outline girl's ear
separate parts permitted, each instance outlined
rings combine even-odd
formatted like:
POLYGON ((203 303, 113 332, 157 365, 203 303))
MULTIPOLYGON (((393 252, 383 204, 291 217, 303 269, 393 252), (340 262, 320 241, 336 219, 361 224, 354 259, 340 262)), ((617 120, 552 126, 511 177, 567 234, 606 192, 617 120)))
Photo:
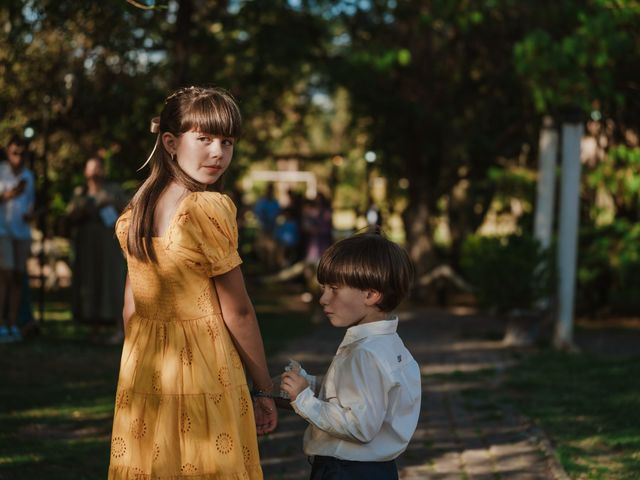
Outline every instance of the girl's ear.
POLYGON ((172 133, 168 132, 164 132, 161 138, 163 145, 165 149, 169 154, 173 156, 176 152, 177 148, 177 139, 172 133))
POLYGON ((383 296, 382 293, 376 290, 368 290, 366 291, 365 300, 365 305, 369 306, 373 306, 377 305, 380 301, 382 301, 383 296))

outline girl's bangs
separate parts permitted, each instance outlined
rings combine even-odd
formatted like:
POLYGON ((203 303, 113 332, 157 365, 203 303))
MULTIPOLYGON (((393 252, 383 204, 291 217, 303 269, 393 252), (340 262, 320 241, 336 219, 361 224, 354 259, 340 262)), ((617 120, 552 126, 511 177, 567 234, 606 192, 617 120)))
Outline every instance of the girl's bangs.
POLYGON ((209 96, 196 99, 185 113, 183 119, 181 131, 184 132, 192 130, 207 134, 227 137, 238 138, 241 132, 241 116, 236 106, 221 96, 209 96))

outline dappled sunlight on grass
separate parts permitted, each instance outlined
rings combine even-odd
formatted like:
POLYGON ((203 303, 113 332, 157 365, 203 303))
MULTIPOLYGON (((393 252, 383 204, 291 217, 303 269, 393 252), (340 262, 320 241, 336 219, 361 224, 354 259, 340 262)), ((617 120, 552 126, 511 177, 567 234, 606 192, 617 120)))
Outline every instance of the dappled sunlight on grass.
POLYGON ((573 355, 548 351, 526 358, 521 365, 510 371, 508 385, 512 396, 524 412, 539 421, 541 425, 558 444, 558 454, 564 466, 572 476, 591 479, 604 478, 609 479, 634 478, 631 473, 640 471, 640 459, 637 454, 640 449, 640 418, 637 413, 640 406, 640 385, 634 379, 640 378, 640 365, 637 359, 615 359, 583 355, 573 355))

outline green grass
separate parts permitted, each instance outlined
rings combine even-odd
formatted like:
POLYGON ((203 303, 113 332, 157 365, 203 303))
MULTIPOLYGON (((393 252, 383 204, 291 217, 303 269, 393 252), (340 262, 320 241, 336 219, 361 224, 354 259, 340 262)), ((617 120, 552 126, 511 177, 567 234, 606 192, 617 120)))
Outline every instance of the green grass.
MULTIPOLYGON (((0 345, 0 479, 22 480, 44 478, 51 480, 73 480, 106 478, 109 456, 110 436, 121 347, 101 345, 87 341, 92 331, 87 327, 74 324, 68 311, 67 294, 63 293, 48 297, 41 335, 18 344, 0 345)), ((268 356, 272 354, 293 338, 312 329, 306 306, 298 301, 298 293, 285 286, 253 288, 249 286, 261 327, 268 356)))
POLYGON ((104 478, 109 458, 109 440, 120 349, 116 347, 96 346, 78 340, 49 336, 45 328, 45 334, 29 342, 0 346, 0 369, 3 373, 3 384, 0 393, 0 422, 3 426, 0 432, 0 478, 21 479, 44 478, 60 479, 104 478))
POLYGON ((582 480, 638 480, 640 470, 640 357, 611 358, 582 354, 562 353, 550 350, 543 350, 531 355, 513 354, 518 364, 504 372, 488 369, 469 372, 454 371, 450 373, 427 376, 432 380, 455 382, 461 387, 461 394, 465 408, 476 413, 484 420, 499 420, 503 414, 500 405, 510 404, 537 423, 551 438, 560 461, 571 478, 582 480), (501 388, 494 390, 476 387, 478 382, 485 384, 503 375, 507 376, 501 388))
POLYGON ((590 480, 629 480, 639 478, 640 464, 640 357, 617 359, 544 351, 537 354, 524 358, 520 365, 508 372, 508 396, 522 412, 536 420, 555 442, 560 461, 572 478, 590 480))

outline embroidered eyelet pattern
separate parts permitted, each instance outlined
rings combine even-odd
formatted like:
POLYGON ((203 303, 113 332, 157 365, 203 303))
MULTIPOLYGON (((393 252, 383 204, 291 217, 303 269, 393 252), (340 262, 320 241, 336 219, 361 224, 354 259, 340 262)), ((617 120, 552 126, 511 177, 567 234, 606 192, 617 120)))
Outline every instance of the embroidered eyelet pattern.
POLYGON ((209 219, 217 230, 222 232, 223 231, 219 223, 216 219, 212 217, 208 217, 209 219))
POLYGON ((115 458, 119 458, 123 457, 126 453, 127 449, 125 440, 122 437, 118 436, 113 438, 112 442, 111 455, 115 458))
POLYGON ((185 474, 190 473, 197 473, 198 470, 196 466, 190 463, 187 463, 181 466, 181 473, 185 474))
POLYGON ((221 384, 225 387, 227 387, 231 385, 230 375, 228 367, 224 366, 219 369, 218 375, 218 379, 221 384))
POLYGON ((184 366, 188 366, 192 365, 193 359, 193 354, 191 350, 188 346, 185 346, 181 351, 180 355, 182 363, 184 366))
POLYGON ((161 391, 161 372, 159 371, 155 371, 152 377, 152 388, 155 393, 160 393, 161 391))
POLYGON ((214 393, 210 393, 206 395, 210 400, 214 402, 215 405, 218 405, 222 399, 223 395, 222 393, 218 393, 212 394, 214 393))
POLYGON ((244 463, 246 464, 250 464, 251 462, 252 457, 251 455, 251 451, 248 447, 243 445, 242 449, 243 451, 243 455, 244 463))
POLYGON ((223 454, 227 454, 231 452, 233 448, 233 441, 230 435, 226 433, 222 433, 217 436, 216 441, 216 447, 219 452, 223 454))
POLYGON ((166 325, 163 323, 157 327, 156 334, 156 340, 159 346, 163 346, 166 340, 167 336, 167 329, 166 325))
POLYGON ((122 408, 127 407, 130 403, 130 396, 128 391, 127 390, 123 390, 118 393, 116 403, 117 408, 122 408))
POLYGON ((153 460, 156 461, 157 461, 160 455, 160 446, 156 443, 154 443, 153 450, 153 460))
POLYGON ((208 282, 207 282, 197 299, 197 305, 201 312, 206 313, 210 313, 213 309, 213 301, 211 292, 211 288, 208 282))
POLYGON ((248 411, 248 403, 247 399, 243 393, 240 398, 239 404, 240 406, 240 416, 244 416, 248 411))
POLYGON ((135 476, 134 478, 137 480, 145 480, 150 477, 139 467, 134 467, 130 470, 135 476))
POLYGON ((220 328, 217 322, 214 322, 209 320, 206 324, 207 324, 207 331, 210 337, 215 341, 218 337, 220 333, 220 328))
POLYGON ((138 418, 133 420, 130 427, 130 431, 134 438, 139 439, 145 436, 147 429, 146 423, 142 419, 138 418))
POLYGON ((185 212, 179 215, 177 221, 178 225, 183 226, 190 222, 190 214, 185 212))
POLYGON ((181 417, 180 424, 180 429, 183 434, 189 432, 191 429, 191 420, 188 414, 187 413, 183 413, 181 417))

